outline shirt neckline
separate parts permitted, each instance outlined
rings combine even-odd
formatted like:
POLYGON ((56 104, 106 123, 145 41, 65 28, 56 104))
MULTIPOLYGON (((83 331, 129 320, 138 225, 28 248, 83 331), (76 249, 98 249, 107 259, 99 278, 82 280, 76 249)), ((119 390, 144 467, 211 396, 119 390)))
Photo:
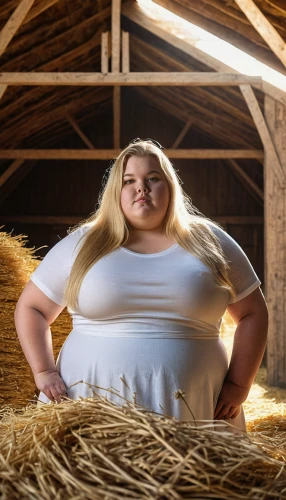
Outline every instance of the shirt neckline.
POLYGON ((131 254, 135 256, 146 258, 154 257, 158 257, 170 253, 175 250, 178 246, 178 243, 176 243, 164 251, 163 251, 150 254, 135 252, 130 250, 126 248, 121 246, 120 249, 121 250, 127 253, 131 254))

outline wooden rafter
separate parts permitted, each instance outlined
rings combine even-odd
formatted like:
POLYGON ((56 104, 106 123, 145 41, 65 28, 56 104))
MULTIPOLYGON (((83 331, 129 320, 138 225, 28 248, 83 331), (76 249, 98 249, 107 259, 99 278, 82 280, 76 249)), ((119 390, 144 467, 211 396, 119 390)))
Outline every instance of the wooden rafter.
POLYGON ((22 181, 34 167, 36 163, 35 161, 21 161, 21 163, 16 164, 17 168, 16 169, 14 163, 3 173, 7 175, 2 179, 2 175, 1 177, 2 181, 6 181, 1 183, 0 194, 0 204, 1 206, 4 202, 10 195, 19 185, 22 181))
POLYGON ((90 150, 95 150, 95 148, 91 141, 88 138, 81 129, 75 119, 69 114, 67 114, 67 118, 69 122, 78 135, 80 137, 90 150))
MULTIPOLYGON (((117 149, 102 149, 86 150, 76 149, 72 150, 64 149, 60 149, 56 150, 52 149, 26 149, 18 150, 14 149, 8 150, 0 150, 0 159, 60 159, 64 160, 73 159, 92 160, 99 159, 106 160, 114 158, 120 153, 120 148, 117 149)), ((244 158, 259 159, 263 158, 263 151, 257 150, 233 150, 203 149, 165 149, 164 151, 169 158, 194 159, 227 159, 244 158)))
POLYGON ((261 77, 238 74, 219 73, 211 72, 187 72, 183 73, 177 72, 162 72, 158 73, 154 72, 139 72, 141 73, 132 72, 128 74, 118 73, 110 73, 106 74, 98 73, 85 73, 63 72, 54 73, 22 72, 4 72, 0 74, 0 85, 35 86, 41 85, 48 86, 147 86, 235 86, 243 84, 254 84, 258 85, 262 83, 261 77))
POLYGON ((63 102, 59 101, 53 97, 42 105, 40 110, 32 105, 26 110, 19 111, 19 120, 15 123, 6 131, 1 134, 2 141, 7 144, 11 144, 15 139, 15 134, 20 138, 34 136, 36 141, 40 135, 40 143, 46 144, 50 139, 47 135, 54 129, 64 128, 68 131, 69 127, 66 118, 66 113, 70 113, 73 116, 80 112, 86 114, 91 114, 92 110, 96 109, 99 103, 100 103, 112 98, 111 89, 107 87, 103 88, 98 87, 95 91, 90 92, 90 89, 84 89, 80 92, 69 94, 67 98, 63 102), (32 111, 36 113, 36 119, 29 119, 32 111), (57 103, 52 112, 49 107, 52 103, 57 103))
POLYGON ((264 199, 264 194, 263 192, 251 178, 240 166, 235 160, 229 159, 228 162, 232 169, 243 182, 244 180, 245 184, 247 184, 251 191, 252 191, 257 195, 259 199, 263 201, 264 199))
POLYGON ((182 141, 188 132, 193 122, 193 118, 190 118, 186 123, 184 127, 172 145, 172 149, 176 149, 182 141))
MULTIPOLYGON (((168 30, 162 23, 158 23, 150 17, 145 14, 135 2, 131 1, 124 3, 122 7, 122 14, 133 22, 147 30, 181 51, 216 71, 237 74, 238 72, 225 64, 196 47, 196 40, 190 37, 187 41, 180 38, 168 30)), ((275 87, 267 82, 263 81, 263 91, 272 97, 280 101, 281 103, 286 104, 286 99, 285 92, 275 87)), ((170 11, 184 19, 188 20, 187 13, 188 9, 171 0, 167 7, 170 11)), ((258 87, 254 83, 252 84, 255 88, 260 88, 260 83, 258 87)), ((158 0, 154 0, 160 4, 162 3, 158 0)))
POLYGON ((240 88, 256 126, 265 150, 268 156, 271 160, 272 164, 278 178, 278 180, 283 186, 286 181, 286 173, 283 168, 281 164, 274 145, 269 131, 258 103, 255 95, 252 89, 249 85, 241 85, 240 88))
POLYGON ((22 24, 29 11, 34 4, 35 0, 22 0, 9 19, 0 33, 0 56, 2 55, 10 42, 22 24))
POLYGON ((272 50, 274 53, 280 60, 286 68, 286 44, 282 38, 273 26, 267 19, 257 6, 252 0, 235 0, 236 3, 240 8, 253 26, 272 50))
MULTIPOLYGON (((0 214, 1 219, 1 223, 10 224, 8 223, 17 224, 34 224, 69 225, 73 225, 78 223, 86 218, 87 214, 79 215, 46 216, 23 215, 22 216, 12 215, 0 214)), ((214 215, 210 217, 221 224, 255 225, 264 223, 263 216, 234 216, 222 215, 220 216, 214 215)))
MULTIPOLYGON (((22 1, 13 13, 12 15, 0 32, 0 58, 17 31, 20 27, 25 19, 35 0, 22 0, 22 1)), ((7 89, 8 85, 0 85, 0 101, 4 94, 7 89)))
POLYGON ((20 159, 17 159, 4 171, 0 177, 0 188, 2 188, 2 187, 8 180, 21 166, 23 164, 24 160, 20 159))
POLYGON ((0 101, 6 91, 8 87, 8 85, 0 85, 0 101))
POLYGON ((29 12, 23 23, 24 24, 25 24, 35 18, 54 5, 60 1, 58 0, 39 0, 31 12, 29 12))
MULTIPOLYGON (((180 97, 180 106, 176 100, 176 94, 173 88, 165 89, 158 87, 153 91, 145 87, 138 87, 135 91, 139 94, 146 100, 154 105, 156 109, 160 109, 163 113, 171 116, 175 116, 185 124, 188 120, 190 116, 190 109, 194 118, 193 128, 197 129, 218 140, 221 147, 229 148, 229 139, 225 133, 225 130, 232 130, 234 136, 236 137, 235 144, 239 143, 239 146, 243 149, 248 149, 252 147, 254 137, 256 137, 256 129, 251 133, 250 128, 245 126, 248 120, 243 118, 244 123, 238 129, 239 120, 234 121, 231 112, 232 106, 227 110, 231 117, 220 116, 220 120, 214 120, 213 112, 208 108, 208 104, 204 105, 200 103, 207 103, 207 92, 205 96, 201 91, 200 102, 195 103, 191 95, 182 100, 182 91, 180 97)), ((221 99, 216 103, 220 106, 223 106, 223 101, 220 105, 221 99)), ((253 123, 250 115, 250 124, 253 128, 253 123)), ((225 104, 225 109, 227 108, 227 104, 225 104)), ((258 138, 255 138, 255 144, 258 138)))
MULTIPOLYGON (((172 57, 168 50, 161 50, 154 45, 149 44, 133 34, 131 39, 132 47, 131 55, 132 59, 133 70, 136 71, 145 66, 155 72, 163 72, 167 66, 169 71, 182 72, 190 71, 190 66, 188 62, 184 63, 172 57)), ((206 89, 202 87, 196 88, 197 103, 201 102, 201 109, 207 109, 210 104, 224 110, 231 118, 232 124, 234 115, 240 119, 246 124, 253 126, 253 121, 251 117, 241 104, 244 104, 242 96, 238 93, 236 88, 229 87, 225 88, 223 93, 218 89, 214 87, 206 89)), ((193 102, 194 96, 191 97, 190 92, 191 89, 182 89, 179 96, 189 94, 193 102)), ((170 88, 168 89, 163 89, 164 94, 174 90, 170 88)), ((201 111, 198 111, 192 116, 197 118, 201 111)), ((189 106, 188 113, 191 108, 189 106)), ((172 98, 172 103, 175 98, 172 98)))

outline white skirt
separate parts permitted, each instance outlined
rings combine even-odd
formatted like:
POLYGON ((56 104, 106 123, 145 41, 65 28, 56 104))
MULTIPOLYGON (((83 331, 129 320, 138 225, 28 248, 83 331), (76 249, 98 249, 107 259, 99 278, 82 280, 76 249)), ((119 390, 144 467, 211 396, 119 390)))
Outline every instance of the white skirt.
MULTIPOLYGON (((150 410, 186 421, 201 420, 213 420, 214 410, 228 367, 228 361, 225 347, 220 339, 162 338, 110 337, 96 336, 80 333, 73 330, 67 338, 62 348, 57 361, 57 368, 68 390, 68 396, 72 399, 91 397, 95 392, 121 404, 125 402, 112 393, 108 389, 150 410), (181 398, 175 398, 179 391, 183 392, 185 401, 181 398)), ((246 430, 243 409, 236 419, 225 420, 239 429, 246 430)), ((50 400, 41 392, 38 400, 45 402, 50 400)))

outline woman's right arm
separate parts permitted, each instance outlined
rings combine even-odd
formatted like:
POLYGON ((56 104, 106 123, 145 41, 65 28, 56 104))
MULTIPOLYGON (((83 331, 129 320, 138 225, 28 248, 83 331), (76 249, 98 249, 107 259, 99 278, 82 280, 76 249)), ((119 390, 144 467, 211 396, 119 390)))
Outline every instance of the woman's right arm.
POLYGON ((16 306, 15 313, 15 320, 16 328, 21 346, 33 373, 37 388, 41 391, 52 401, 60 402, 63 395, 67 395, 67 390, 62 380, 57 371, 53 354, 52 341, 50 326, 62 311, 64 307, 55 303, 50 299, 31 281, 29 281, 22 293, 16 306))

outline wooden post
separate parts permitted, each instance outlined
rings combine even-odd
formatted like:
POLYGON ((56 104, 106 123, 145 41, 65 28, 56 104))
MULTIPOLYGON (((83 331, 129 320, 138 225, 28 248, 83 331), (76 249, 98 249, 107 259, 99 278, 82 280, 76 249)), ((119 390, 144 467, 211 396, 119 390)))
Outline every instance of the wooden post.
POLYGON ((102 36, 101 41, 101 71, 103 74, 107 74, 108 72, 108 49, 109 33, 107 32, 103 32, 101 36, 102 36))
POLYGON ((130 55, 129 36, 129 32, 122 31, 122 73, 126 73, 130 72, 130 55))
POLYGON ((121 114, 121 88, 119 87, 114 87, 113 92, 113 122, 114 126, 113 135, 113 145, 114 149, 116 149, 120 148, 120 136, 121 114))
POLYGON ((121 46, 120 42, 121 34, 120 24, 121 6, 121 0, 112 0, 112 29, 111 33, 112 53, 112 72, 116 73, 120 73, 120 50, 121 46))
MULTIPOLYGON (((286 387, 286 267, 286 191, 273 168, 272 157, 266 148, 265 153, 265 261, 266 295, 269 311, 269 335, 267 355, 268 385, 286 387)), ((283 169, 286 171, 286 152, 285 148, 286 138, 286 107, 269 97, 265 96, 265 119, 283 169)))

